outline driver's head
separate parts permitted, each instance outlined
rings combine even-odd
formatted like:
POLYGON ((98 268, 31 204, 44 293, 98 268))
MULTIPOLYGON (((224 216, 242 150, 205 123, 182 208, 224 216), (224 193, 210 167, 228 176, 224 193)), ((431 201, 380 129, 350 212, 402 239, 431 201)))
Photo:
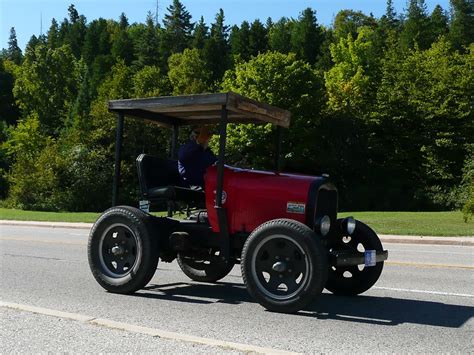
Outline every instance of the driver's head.
POLYGON ((212 136, 213 135, 209 128, 206 126, 198 126, 193 128, 190 138, 195 140, 200 144, 207 144, 212 136))

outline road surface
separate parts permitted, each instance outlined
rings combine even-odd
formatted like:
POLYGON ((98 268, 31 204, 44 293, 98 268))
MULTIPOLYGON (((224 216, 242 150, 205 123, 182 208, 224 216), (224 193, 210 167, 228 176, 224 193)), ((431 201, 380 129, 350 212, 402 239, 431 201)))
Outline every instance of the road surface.
POLYGON ((426 353, 453 352, 474 353, 474 246, 456 246, 393 244, 383 245, 389 252, 389 258, 378 284, 363 295, 352 298, 335 296, 325 292, 308 308, 294 315, 279 314, 266 311, 249 297, 242 283, 238 266, 217 285, 193 283, 180 271, 176 263, 160 263, 153 279, 146 288, 132 296, 109 294, 96 283, 89 270, 86 249, 88 231, 78 229, 11 226, 0 226, 0 353, 23 352, 52 352, 215 353, 274 352, 281 351, 307 353, 364 353, 397 352, 426 353))

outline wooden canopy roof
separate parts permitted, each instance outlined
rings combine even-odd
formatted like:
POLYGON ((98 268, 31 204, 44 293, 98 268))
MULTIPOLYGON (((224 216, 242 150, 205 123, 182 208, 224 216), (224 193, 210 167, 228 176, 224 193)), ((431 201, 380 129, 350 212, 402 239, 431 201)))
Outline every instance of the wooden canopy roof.
POLYGON ((168 127, 175 125, 188 125, 211 124, 219 123, 224 107, 227 111, 227 122, 232 123, 270 123, 287 128, 289 127, 291 114, 289 111, 244 97, 232 92, 225 93, 174 96, 168 96, 138 99, 111 100, 108 105, 109 111, 144 119, 168 127))

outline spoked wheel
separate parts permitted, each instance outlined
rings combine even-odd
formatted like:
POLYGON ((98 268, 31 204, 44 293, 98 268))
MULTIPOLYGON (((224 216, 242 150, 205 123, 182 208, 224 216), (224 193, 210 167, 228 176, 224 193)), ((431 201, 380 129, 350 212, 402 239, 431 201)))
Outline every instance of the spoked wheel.
POLYGON ((144 287, 152 278, 158 264, 158 241, 151 233, 150 216, 135 208, 124 206, 111 208, 102 214, 92 228, 89 239, 88 248, 89 265, 96 280, 102 287, 111 292, 120 293, 132 293, 144 287))
POLYGON ((313 231, 303 224, 292 220, 279 219, 265 223, 256 229, 249 237, 244 246, 242 254, 242 275, 249 292, 261 305, 272 311, 288 313, 297 311, 309 304, 315 297, 321 293, 327 278, 327 264, 326 255, 319 241, 313 231))
POLYGON ((220 256, 213 252, 209 256, 208 260, 202 260, 178 254, 177 258, 178 264, 183 272, 192 280, 200 282, 215 282, 227 276, 236 263, 230 260, 226 263, 220 256))
MULTIPOLYGON (((345 266, 333 266, 329 268, 328 280, 325 288, 335 294, 340 295, 357 295, 366 291, 374 285, 380 277, 383 267, 384 262, 377 262, 375 266, 367 267, 363 265, 345 266)), ((383 251, 383 247, 376 233, 370 227, 357 220, 356 229, 352 235, 341 235, 337 246, 342 250, 358 251, 362 253, 367 250, 383 251)))

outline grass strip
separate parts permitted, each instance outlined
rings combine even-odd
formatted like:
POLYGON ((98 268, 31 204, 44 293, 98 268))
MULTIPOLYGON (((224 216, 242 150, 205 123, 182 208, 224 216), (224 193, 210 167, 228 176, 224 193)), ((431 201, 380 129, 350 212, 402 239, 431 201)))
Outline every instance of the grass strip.
POLYGON ((474 220, 464 223, 462 212, 458 211, 451 211, 447 212, 345 212, 337 214, 340 217, 351 216, 367 224, 379 234, 410 235, 429 236, 474 236, 474 220))

